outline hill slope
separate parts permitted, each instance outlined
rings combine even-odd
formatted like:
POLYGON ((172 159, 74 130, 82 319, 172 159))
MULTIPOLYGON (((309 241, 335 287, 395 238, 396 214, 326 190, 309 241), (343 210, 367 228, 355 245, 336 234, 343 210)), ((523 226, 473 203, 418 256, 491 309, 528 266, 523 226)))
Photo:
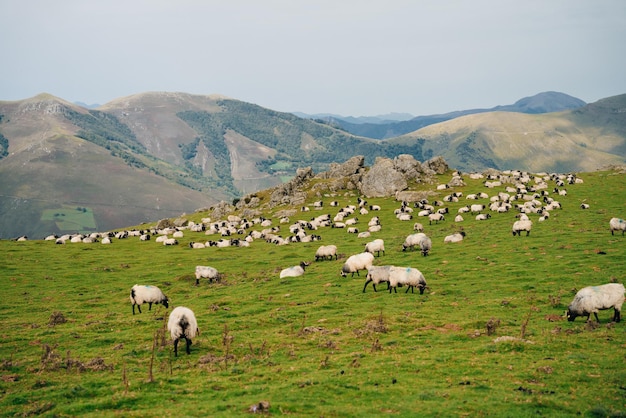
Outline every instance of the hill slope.
POLYGON ((489 167, 504 169, 514 167, 535 172, 544 171, 562 172, 575 171, 591 171, 610 164, 624 164, 626 155, 626 94, 602 100, 571 111, 533 115, 508 112, 491 112, 465 116, 430 126, 388 141, 395 143, 410 143, 419 139, 424 140, 423 153, 425 158, 435 155, 441 155, 452 166, 466 171, 477 170, 489 167))

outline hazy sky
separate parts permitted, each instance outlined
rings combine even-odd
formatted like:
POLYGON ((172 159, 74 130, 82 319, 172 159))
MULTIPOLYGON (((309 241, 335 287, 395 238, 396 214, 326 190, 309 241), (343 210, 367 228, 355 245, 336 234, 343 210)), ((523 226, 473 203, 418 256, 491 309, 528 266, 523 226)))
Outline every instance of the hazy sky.
POLYGON ((149 91, 176 91, 197 94, 217 93, 276 110, 361 116, 400 112, 423 115, 512 103, 521 98, 545 91, 559 91, 589 102, 626 92, 626 1, 622 0, 243 0, 0 0, 0 100, 20 100, 45 91, 67 100, 103 104, 116 98, 149 91))

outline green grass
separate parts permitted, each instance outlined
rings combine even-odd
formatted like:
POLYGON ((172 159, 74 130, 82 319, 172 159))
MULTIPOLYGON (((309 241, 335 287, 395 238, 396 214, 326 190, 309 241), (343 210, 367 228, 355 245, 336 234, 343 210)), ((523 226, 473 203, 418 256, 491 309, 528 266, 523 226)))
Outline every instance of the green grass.
POLYGON ((72 233, 85 233, 86 231, 95 232, 97 227, 92 208, 75 207, 63 206, 64 207, 53 209, 48 209, 44 210, 41 217, 41 221, 51 221, 55 222, 57 229, 63 233, 67 232, 72 233))
MULTIPOLYGON (((625 323, 609 324, 610 311, 601 311, 599 326, 590 327, 580 318, 571 323, 562 317, 577 288, 625 279, 626 237, 608 233, 608 219, 626 214, 625 176, 607 172, 583 173, 584 184, 568 186, 568 196, 557 198, 564 205, 545 222, 534 221, 531 236, 513 237, 510 232, 515 213, 498 214, 481 223, 466 215, 462 224, 452 222, 458 208, 468 201, 447 204, 452 213, 438 226, 420 218, 434 244, 430 257, 401 250, 402 241, 412 230, 413 222, 398 222, 392 212, 400 204, 390 199, 370 199, 369 204, 380 204, 384 210, 357 217, 362 230, 372 215, 379 215, 384 229, 374 236, 385 239, 386 253, 374 263, 413 266, 423 271, 429 286, 425 294, 387 293, 383 284, 375 294, 370 285, 363 294, 364 275, 344 278, 338 274, 345 257, 361 251, 366 241, 339 229, 321 228, 322 242, 292 244, 279 247, 257 240, 248 248, 191 250, 187 243, 218 238, 187 232, 176 248, 136 239, 116 240, 112 245, 0 241, 2 298, 0 305, 0 409, 3 415, 86 416, 226 416, 246 414, 249 406, 264 400, 271 402, 270 415, 317 416, 573 416, 623 416, 626 412, 625 323), (164 330, 168 312, 160 304, 133 317, 128 292, 135 283, 157 285, 170 297, 172 306, 186 305, 195 311, 201 333, 193 342, 191 355, 173 356, 171 343, 164 330), (221 283, 194 285, 193 269, 199 264, 214 266, 226 275, 221 283), (337 261, 313 262, 318 245, 336 243, 342 258, 337 261), (278 271, 303 260, 312 261, 303 277, 278 279, 278 271), (463 243, 443 245, 443 237, 463 226, 468 236, 463 243), (513 341, 493 342, 497 337, 516 337, 513 341), (578 209, 583 200, 592 206, 589 210, 578 209)), ((356 196, 342 193, 323 200, 339 200, 341 205, 356 202, 356 196)), ((324 210, 298 214, 291 221, 337 211, 327 206, 324 210)), ((464 194, 483 191, 480 181, 468 181, 464 194)), ((189 215, 196 222, 207 213, 189 215)))

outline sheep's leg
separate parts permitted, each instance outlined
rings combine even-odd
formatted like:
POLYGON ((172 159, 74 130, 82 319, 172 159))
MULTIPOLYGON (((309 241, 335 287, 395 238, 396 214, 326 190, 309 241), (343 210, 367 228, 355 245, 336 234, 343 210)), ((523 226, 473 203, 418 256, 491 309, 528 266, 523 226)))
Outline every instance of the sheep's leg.
POLYGON ((600 322, 598 317, 597 312, 593 312, 594 315, 596 320, 598 323, 600 322))
MULTIPOLYGON (((139 311, 139 313, 143 313, 141 311, 140 305, 138 304, 136 305, 139 311)), ((133 314, 135 314, 134 309, 135 305, 133 305, 133 314)))
MULTIPOLYGON (((371 279, 366 281, 363 289, 363 293, 364 293, 367 286, 372 280, 371 279)), ((372 284, 373 287, 376 292, 375 286, 376 285, 372 284)))
POLYGON ((178 338, 174 340, 174 348, 175 356, 177 356, 177 349, 179 338, 178 338))
POLYGON ((621 311, 616 308, 614 308, 614 316, 613 321, 616 322, 620 322, 621 318, 621 311))
POLYGON ((187 354, 191 354, 190 353, 191 340, 190 339, 185 337, 186 343, 186 350, 187 354))
POLYGON ((149 302, 149 311, 151 311, 152 302, 149 302))

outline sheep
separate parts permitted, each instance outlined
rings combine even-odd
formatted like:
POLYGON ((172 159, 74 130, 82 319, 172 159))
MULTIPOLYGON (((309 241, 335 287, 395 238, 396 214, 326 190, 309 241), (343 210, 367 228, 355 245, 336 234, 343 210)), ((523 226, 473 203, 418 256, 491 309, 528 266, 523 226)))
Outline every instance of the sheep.
POLYGON ((140 306, 144 303, 149 303, 149 311, 151 308, 152 304, 162 304, 165 308, 169 308, 168 299, 158 287, 147 285, 136 285, 131 288, 130 295, 130 300, 132 304, 132 308, 133 316, 135 313, 135 305, 142 314, 140 306))
POLYGON ((174 238, 168 238, 163 241, 163 245, 168 246, 174 245, 178 245, 178 241, 174 238))
POLYGON ((444 243, 454 243, 462 241, 466 235, 467 234, 463 231, 446 236, 444 239, 444 243))
POLYGON ((382 239, 376 239, 372 241, 365 244, 365 248, 364 251, 370 253, 372 253, 377 252, 377 256, 381 257, 380 256, 380 252, 382 251, 384 256, 385 253, 384 242, 382 239))
POLYGON ((201 266, 199 265, 195 267, 196 285, 199 285, 201 278, 205 278, 209 280, 209 282, 218 281, 221 279, 221 275, 218 270, 213 267, 209 266, 201 266))
POLYGON ((520 236, 522 231, 526 231, 526 236, 529 236, 532 226, 532 221, 528 219, 521 219, 516 221, 515 221, 512 227, 512 233, 514 237, 517 233, 517 235, 520 236))
POLYGON ((481 214, 477 215, 475 219, 478 221, 486 220, 492 217, 491 216, 488 212, 487 214, 481 214))
POLYGON ((167 326, 169 332, 174 343, 174 348, 175 356, 177 356, 177 351, 178 343, 181 338, 184 338, 186 342, 186 350, 187 354, 190 354, 190 347, 192 343, 192 340, 195 336, 200 334, 198 327, 196 318, 192 310, 182 306, 178 306, 170 314, 167 326))
POLYGON ((399 267, 391 266, 389 273, 389 294, 392 290, 397 293, 397 286, 407 285, 406 294, 410 288, 413 294, 414 292, 414 288, 418 287, 420 294, 423 294, 427 284, 424 276, 418 269, 409 267, 399 267))
POLYGON ((334 245, 321 245, 317 250, 315 256, 315 261, 324 260, 327 258, 331 261, 334 256, 336 261, 338 257, 337 254, 337 247, 334 245))
POLYGON ((574 321, 577 316, 586 316, 589 323, 591 314, 593 313, 597 322, 599 322, 597 311, 614 308, 613 322, 620 322, 621 318, 621 308, 625 298, 624 294, 625 290, 624 285, 619 283, 611 283, 602 285, 586 287, 577 292, 573 300, 568 307, 567 314, 568 321, 574 321))
POLYGON ((279 276, 280 278, 289 277, 297 277, 303 275, 305 271, 306 266, 310 265, 309 264, 309 263, 302 261, 299 265, 286 268, 281 271, 279 276))
POLYGON ((389 274, 391 266, 375 266, 371 265, 367 270, 368 271, 363 290, 363 294, 365 291, 367 286, 371 281, 373 289, 377 293, 376 285, 386 281, 389 289, 389 274))
POLYGON ((348 273, 350 273, 353 278, 355 271, 360 277, 359 270, 364 270, 373 264, 374 259, 374 255, 368 252, 364 252, 357 254, 353 255, 348 258, 342 267, 341 274, 342 277, 346 277, 348 273))
POLYGON ((347 228, 347 233, 359 234, 357 233, 359 233, 359 229, 355 227, 351 227, 347 228))
POLYGON ((434 213, 429 215, 429 225, 430 223, 431 225, 434 220, 437 224, 440 221, 444 221, 445 219, 444 215, 440 213, 434 213))
POLYGON ((415 224, 414 222, 413 230, 417 232, 423 232, 424 229, 422 224, 417 222, 415 224))
POLYGON ((206 248, 206 245, 203 243, 197 242, 193 242, 193 241, 189 243, 189 247, 193 249, 201 249, 206 248))
POLYGON ((407 236, 407 237, 402 245, 404 252, 408 247, 412 250, 414 246, 419 246, 424 256, 427 256, 432 246, 432 242, 430 238, 423 233, 417 233, 407 236))
POLYGON ((476 213, 480 213, 485 210, 485 205, 481 204, 473 204, 470 206, 470 210, 472 214, 476 213))
POLYGON ((590 205, 585 203, 582 203, 580 206, 581 209, 585 210, 590 208, 590 205))
POLYGON ((464 220, 464 218, 459 214, 460 215, 456 215, 456 217, 454 219, 455 222, 463 222, 464 220))
POLYGON ((626 221, 623 219, 614 217, 610 219, 609 225, 610 225, 611 234, 614 235, 614 231, 622 231, 622 236, 626 230, 626 221))

